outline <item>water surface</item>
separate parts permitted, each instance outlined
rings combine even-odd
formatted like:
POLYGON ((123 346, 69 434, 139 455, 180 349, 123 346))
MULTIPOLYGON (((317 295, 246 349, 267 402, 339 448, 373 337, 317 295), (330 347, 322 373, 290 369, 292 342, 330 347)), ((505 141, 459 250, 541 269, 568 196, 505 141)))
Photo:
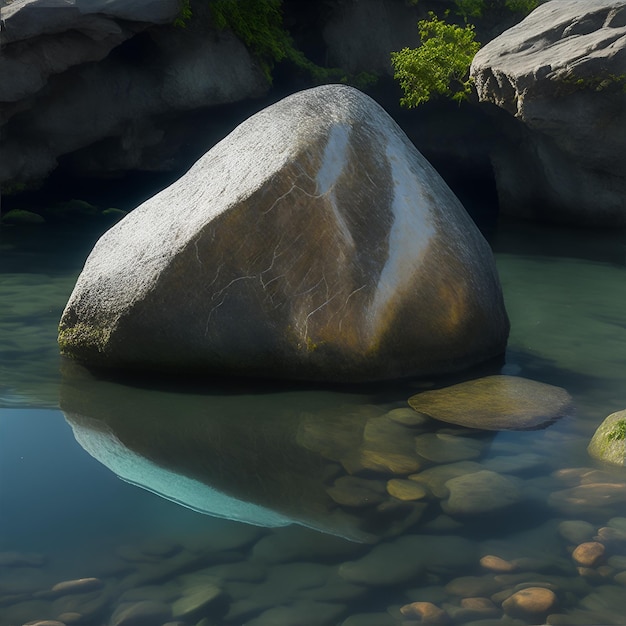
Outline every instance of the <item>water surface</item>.
POLYGON ((512 327, 505 363, 490 371, 526 377, 566 388, 574 399, 575 411, 542 431, 485 433, 415 419, 406 402, 412 393, 447 381, 410 381, 382 387, 329 389, 213 381, 201 386, 148 381, 110 381, 60 359, 56 345, 56 324, 96 233, 1 229, 0 238, 0 626, 19 625, 38 619, 59 619, 66 624, 198 624, 377 625, 409 623, 428 601, 455 623, 626 623, 626 470, 601 465, 588 457, 585 446, 606 415, 626 407, 626 241, 621 233, 595 233, 512 224, 500 226, 492 239, 512 327), (508 597, 527 586, 552 589, 556 604, 534 614, 501 607, 508 597), (476 475, 492 482, 482 505, 468 513, 452 501, 448 480, 474 476, 464 489, 477 489, 476 475), (583 568, 572 559, 573 548, 599 535, 605 546, 605 557, 583 568), (50 591, 57 582, 94 577, 90 582, 50 591), (499 556, 507 565, 482 560, 486 556, 499 556))

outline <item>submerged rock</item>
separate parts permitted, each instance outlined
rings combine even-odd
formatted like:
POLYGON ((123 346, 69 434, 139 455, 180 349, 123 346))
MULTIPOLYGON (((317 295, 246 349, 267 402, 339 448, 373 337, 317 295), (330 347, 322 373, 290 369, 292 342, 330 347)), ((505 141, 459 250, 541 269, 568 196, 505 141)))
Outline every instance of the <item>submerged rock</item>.
POLYGON ((588 446, 588 453, 593 457, 614 465, 624 466, 626 463, 626 409, 609 415, 598 428, 594 434, 588 446))
POLYGON ((445 512, 452 515, 476 515, 499 510, 518 503, 522 500, 523 496, 518 484, 511 479, 488 470, 483 470, 453 478, 444 483, 449 492, 449 498, 442 502, 442 507, 445 512))
POLYGON ((100 239, 89 257, 61 319, 59 341, 62 353, 90 365, 170 371, 188 370, 299 379, 361 381, 455 371, 503 353, 508 333, 508 322, 491 250, 453 193, 383 109, 362 93, 347 86, 327 85, 293 95, 251 117, 205 155, 181 179, 133 211, 100 239))
POLYGON ((558 599, 555 593, 548 589, 541 587, 529 587, 513 594, 503 602, 502 607, 505 612, 508 616, 530 619, 535 619, 548 613, 555 610, 558 604, 558 599))
POLYGON ((572 407, 572 399, 564 389, 519 377, 500 375, 485 377, 436 390, 424 392, 411 397, 408 402, 413 409, 441 421, 468 427, 487 430, 527 430, 540 428, 564 416, 572 407))
POLYGON ((582 543, 575 548, 572 554, 573 560, 579 565, 586 567, 593 567, 599 564, 604 559, 605 551, 605 546, 597 541, 591 541, 589 542, 582 543))

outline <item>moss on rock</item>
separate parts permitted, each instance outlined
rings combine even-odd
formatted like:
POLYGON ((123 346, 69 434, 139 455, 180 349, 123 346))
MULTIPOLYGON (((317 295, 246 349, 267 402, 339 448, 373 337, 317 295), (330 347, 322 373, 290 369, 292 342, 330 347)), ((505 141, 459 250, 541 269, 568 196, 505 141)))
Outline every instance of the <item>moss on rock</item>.
POLYGON ((594 434, 588 446, 588 453, 593 457, 602 461, 623 467, 626 463, 626 409, 612 414, 607 417, 598 428, 594 434))
POLYGON ((45 223, 45 219, 40 215, 31 211, 19 209, 15 209, 10 211, 9 211, 3 216, 1 220, 3 224, 24 225, 28 225, 41 224, 45 223))

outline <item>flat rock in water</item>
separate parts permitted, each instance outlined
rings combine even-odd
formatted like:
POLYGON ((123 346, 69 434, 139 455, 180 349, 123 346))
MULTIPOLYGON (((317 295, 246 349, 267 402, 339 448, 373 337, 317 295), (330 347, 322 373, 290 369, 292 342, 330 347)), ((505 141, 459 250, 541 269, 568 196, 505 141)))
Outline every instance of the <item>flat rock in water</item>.
POLYGON ((191 619, 198 618, 205 614, 209 609, 210 606, 212 610, 224 597, 222 589, 218 586, 214 584, 198 584, 194 587, 191 587, 184 590, 184 595, 172 604, 172 614, 174 618, 191 619))
POLYGON ((590 541, 595 533, 595 527, 589 522, 582 520, 564 520, 558 524, 558 532, 565 540, 575 545, 590 541))
POLYGON ((400 500, 407 501, 420 500, 428 495, 428 493, 425 487, 414 481, 406 479, 390 479, 387 484, 387 492, 392 496, 400 500))
POLYGON ((485 377, 436 390, 424 392, 411 397, 408 402, 413 409, 434 419, 471 428, 487 430, 529 430, 541 428, 566 415, 572 408, 572 397, 562 388, 514 376, 499 375, 485 377))
POLYGON ((439 465, 427 469, 419 473, 409 476, 409 479, 420 483, 426 485, 436 498, 444 498, 449 495, 449 491, 445 484, 452 478, 482 470, 483 468, 480 464, 470 461, 460 461, 462 462, 439 465))
POLYGON ((86 578, 70 580, 57 583, 52 587, 51 592, 56 595, 85 593, 97 590, 103 587, 103 583, 100 579, 91 577, 92 578, 86 578))
POLYGON ((334 535, 324 534, 310 529, 295 525, 282 528, 279 533, 271 533, 256 543, 252 551, 252 556, 257 562, 272 564, 296 561, 323 562, 332 562, 351 557, 363 550, 361 545, 334 535))
POLYGON ((415 449, 420 456, 435 463, 441 463, 445 464, 460 461, 468 460, 480 457, 486 444, 483 441, 459 436, 437 433, 425 433, 415 438, 415 449))
POLYGON ((450 515, 469 515, 480 514, 499 510, 515 504, 522 500, 522 494, 517 484, 512 480, 496 473, 486 470, 482 470, 469 474, 455 477, 447 481, 445 485, 449 491, 449 498, 442 503, 443 510, 450 515))
POLYGON ((121 604, 114 612, 110 620, 110 626, 134 626, 148 624, 154 624, 165 623, 171 619, 171 610, 169 605, 160 602, 150 601, 142 601, 134 603, 121 604))
POLYGON ((513 617, 530 618, 545 615, 555 609, 558 604, 558 599, 555 593, 548 589, 541 587, 529 587, 529 588, 519 591, 512 595, 503 602, 502 606, 506 614, 513 617))
POLYGON ((385 498, 385 487, 383 482, 350 476, 340 476, 334 483, 332 487, 327 488, 328 495, 338 504, 350 507, 358 507, 371 506, 382 502, 385 498))
POLYGON ((296 624, 300 626, 333 626, 345 611, 345 607, 341 604, 335 603, 326 603, 307 601, 300 601, 289 605, 271 608, 252 620, 246 622, 246 626, 292 626, 296 624))
POLYGON ((292 95, 251 117, 207 153, 179 180, 131 212, 99 240, 89 257, 62 317, 58 339, 63 354, 92 366, 169 371, 192 370, 196 372, 337 381, 367 381, 456 371, 503 353, 510 329, 491 249, 452 192, 386 112, 365 94, 345 85, 326 85, 292 95))
POLYGON ((378 544, 360 559, 343 563, 339 569, 339 576, 351 582, 377 586, 395 585, 413 581, 425 572, 438 574, 455 572, 476 562, 478 558, 476 546, 472 542, 453 535, 431 536, 406 535, 386 543, 378 544))

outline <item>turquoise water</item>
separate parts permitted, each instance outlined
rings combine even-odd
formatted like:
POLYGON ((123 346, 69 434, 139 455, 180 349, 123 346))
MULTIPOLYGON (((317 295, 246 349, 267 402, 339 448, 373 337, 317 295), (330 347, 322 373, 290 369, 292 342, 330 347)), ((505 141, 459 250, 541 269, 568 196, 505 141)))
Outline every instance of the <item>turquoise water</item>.
POLYGON ((345 626, 415 624, 424 610, 433 624, 626 624, 626 470, 596 463, 585 452, 590 437, 606 415, 626 408, 626 239, 622 233, 596 233, 501 224, 492 240, 512 327, 506 360, 484 373, 502 372, 564 387, 574 397, 575 411, 542 431, 481 433, 416 418, 406 403, 409 396, 440 381, 408 381, 394 386, 340 389, 262 386, 240 381, 213 381, 201 388, 148 381, 117 382, 103 379, 59 358, 56 345, 56 323, 97 232, 0 230, 0 626, 20 626, 34 620, 55 620, 65 624, 133 624, 345 626), (605 555, 585 567, 573 561, 572 550, 600 535, 605 555), (517 606, 509 598, 528 587, 551 590, 549 601, 535 591, 533 609, 517 606), (473 493, 471 514, 453 504, 450 489, 473 493))

